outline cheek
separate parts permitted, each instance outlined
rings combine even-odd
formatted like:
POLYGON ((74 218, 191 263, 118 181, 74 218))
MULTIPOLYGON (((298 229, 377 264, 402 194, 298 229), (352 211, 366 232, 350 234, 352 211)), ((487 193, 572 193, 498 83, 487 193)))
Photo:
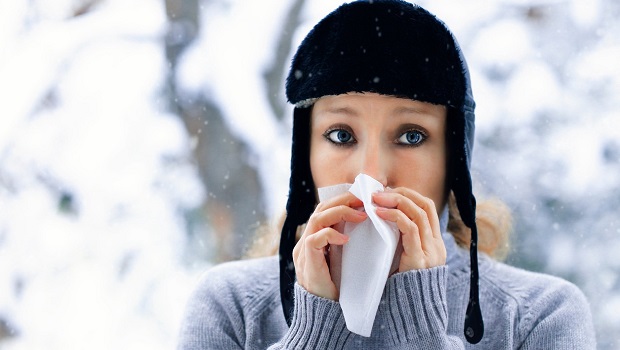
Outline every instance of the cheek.
POLYGON ((350 162, 350 158, 347 153, 327 143, 319 136, 322 139, 316 140, 313 138, 311 142, 310 161, 311 170, 314 183, 317 188, 349 182, 352 182, 347 179, 348 170, 352 169, 350 162))
POLYGON ((437 153, 434 152, 426 154, 415 154, 415 156, 404 157, 400 157, 397 162, 398 165, 394 167, 391 175, 393 181, 391 187, 408 187, 431 199, 439 205, 444 201, 446 185, 446 178, 445 155, 441 152, 437 153))
POLYGON ((313 152, 311 147, 310 158, 310 167, 312 175, 312 178, 314 183, 317 188, 322 187, 322 176, 321 176, 324 172, 324 170, 322 166, 322 163, 318 157, 317 152, 315 149, 313 152))
POLYGON ((310 165, 312 176, 314 183, 317 188, 324 187, 325 183, 326 171, 330 168, 325 166, 329 160, 324 151, 321 149, 320 140, 316 140, 315 136, 311 137, 310 154, 310 165))
POLYGON ((429 186, 430 192, 428 196, 430 198, 435 202, 438 207, 442 206, 445 202, 447 197, 446 186, 446 173, 445 162, 438 163, 431 173, 432 176, 429 182, 429 186))

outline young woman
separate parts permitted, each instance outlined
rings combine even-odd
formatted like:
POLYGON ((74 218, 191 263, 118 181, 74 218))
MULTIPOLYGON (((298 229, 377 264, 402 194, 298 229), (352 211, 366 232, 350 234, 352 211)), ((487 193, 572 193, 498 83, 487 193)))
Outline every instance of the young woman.
POLYGON ((595 349, 594 331, 587 301, 575 286, 559 278, 528 272, 499 263, 483 253, 478 260, 478 222, 481 227, 481 251, 490 252, 502 245, 501 232, 477 215, 469 171, 474 131, 474 104, 466 63, 455 39, 445 25, 424 9, 400 0, 368 0, 344 4, 318 23, 301 44, 293 60, 286 87, 287 99, 295 104, 290 187, 287 214, 281 233, 279 256, 223 264, 208 271, 190 301, 181 334, 179 349, 582 349, 595 349), (352 238, 339 231, 342 223, 362 223, 372 214, 359 209, 364 203, 349 191, 320 202, 316 194, 319 188, 354 182, 359 173, 375 179, 385 190, 371 194, 375 215, 397 228, 399 238, 392 269, 387 278, 369 337, 350 332, 339 301, 340 293, 328 252, 346 246, 352 238))

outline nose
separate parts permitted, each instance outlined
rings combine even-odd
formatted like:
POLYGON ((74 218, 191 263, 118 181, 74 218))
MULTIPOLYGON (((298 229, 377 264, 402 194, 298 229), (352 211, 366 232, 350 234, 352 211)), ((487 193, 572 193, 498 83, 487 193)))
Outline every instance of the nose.
POLYGON ((372 177, 378 181, 384 186, 388 186, 388 166, 389 166, 387 157, 383 154, 379 145, 377 144, 367 144, 364 148, 360 150, 360 159, 361 167, 360 165, 361 172, 372 177))

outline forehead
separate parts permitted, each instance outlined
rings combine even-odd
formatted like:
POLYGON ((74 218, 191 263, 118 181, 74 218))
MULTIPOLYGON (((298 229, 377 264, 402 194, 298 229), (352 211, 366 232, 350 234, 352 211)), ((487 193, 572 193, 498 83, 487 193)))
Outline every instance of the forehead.
POLYGON ((333 115, 358 116, 370 113, 373 114, 388 114, 395 117, 402 116, 445 116, 447 107, 443 106, 404 98, 373 93, 347 93, 347 94, 327 96, 322 97, 315 102, 312 115, 333 115))

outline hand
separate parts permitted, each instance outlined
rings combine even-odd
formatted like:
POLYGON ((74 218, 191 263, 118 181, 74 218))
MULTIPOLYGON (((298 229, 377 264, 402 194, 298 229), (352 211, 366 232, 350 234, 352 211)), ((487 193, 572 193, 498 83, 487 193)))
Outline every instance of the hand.
POLYGON ((395 222, 400 232, 403 249, 401 256, 398 272, 402 272, 417 269, 424 269, 444 265, 446 261, 446 250, 441 235, 438 216, 434 202, 415 191, 404 187, 395 188, 373 194, 373 200, 377 205, 377 215, 384 220, 395 222))
POLYGON ((366 213, 352 208, 362 207, 363 203, 349 191, 319 204, 307 222, 304 232, 294 248, 293 253, 294 264, 298 283, 310 293, 327 299, 338 300, 339 292, 332 280, 326 258, 327 249, 330 244, 344 245, 350 238, 331 227, 343 221, 359 223, 368 218, 366 213))

